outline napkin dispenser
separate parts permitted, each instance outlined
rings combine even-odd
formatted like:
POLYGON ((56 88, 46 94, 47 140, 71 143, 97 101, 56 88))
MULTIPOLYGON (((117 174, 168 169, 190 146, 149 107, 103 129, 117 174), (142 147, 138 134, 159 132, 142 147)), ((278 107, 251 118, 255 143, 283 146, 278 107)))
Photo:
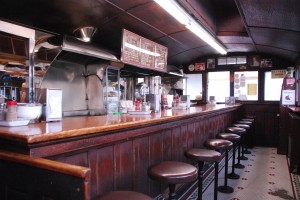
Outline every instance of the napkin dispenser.
POLYGON ((44 104, 43 109, 43 120, 48 121, 58 121, 62 119, 62 90, 60 89, 48 89, 48 88, 42 90, 42 96, 41 101, 42 99, 44 104))

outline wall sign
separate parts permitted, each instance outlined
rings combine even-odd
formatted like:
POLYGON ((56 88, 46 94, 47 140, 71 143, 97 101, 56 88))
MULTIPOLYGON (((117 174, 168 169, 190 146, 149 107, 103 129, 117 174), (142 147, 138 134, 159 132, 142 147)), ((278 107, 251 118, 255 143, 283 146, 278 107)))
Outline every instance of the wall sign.
POLYGON ((201 62, 199 63, 195 63, 194 69, 196 70, 194 71, 205 71, 205 62, 201 62))
POLYGON ((142 37, 123 28, 122 42, 121 55, 121 61, 125 63, 144 68, 166 72, 167 70, 167 60, 168 48, 152 41, 142 37))
POLYGON ((295 90, 282 90, 282 105, 295 105, 295 90))
POLYGON ((284 70, 271 70, 271 78, 273 79, 280 78, 284 78, 286 74, 287 70, 283 69, 284 70))

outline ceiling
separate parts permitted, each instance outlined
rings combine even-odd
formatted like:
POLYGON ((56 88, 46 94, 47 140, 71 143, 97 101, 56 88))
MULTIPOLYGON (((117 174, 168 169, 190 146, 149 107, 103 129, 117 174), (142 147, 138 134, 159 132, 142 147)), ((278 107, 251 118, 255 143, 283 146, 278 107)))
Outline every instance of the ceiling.
MULTIPOLYGON (((36 0, 7 0, 1 2, 0 11, 0 19, 6 21, 54 34, 67 34, 72 35, 75 29, 82 26, 94 26, 98 29, 92 41, 119 55, 121 47, 122 28, 126 29, 153 41, 168 47, 168 63, 177 66, 186 66, 204 56, 219 54, 217 52, 175 20, 152 0, 36 0)), ((293 63, 297 63, 300 59, 300 4, 297 0, 202 0, 177 0, 183 7, 227 48, 229 54, 237 52, 248 52, 261 54, 269 54, 283 58, 293 63)))

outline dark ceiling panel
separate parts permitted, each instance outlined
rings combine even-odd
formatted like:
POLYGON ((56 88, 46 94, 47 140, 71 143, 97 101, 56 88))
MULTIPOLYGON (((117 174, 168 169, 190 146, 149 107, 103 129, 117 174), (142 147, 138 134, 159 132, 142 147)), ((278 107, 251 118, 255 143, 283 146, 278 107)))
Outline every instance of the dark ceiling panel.
POLYGON ((285 29, 297 31, 300 31, 300 19, 299 15, 300 11, 300 5, 299 0, 238 0, 239 4, 240 4, 248 26, 259 27, 268 27, 280 29, 285 29))
MULTIPOLYGON (((135 1, 129 0, 104 0, 107 2, 115 5, 119 7, 123 10, 125 10, 129 11, 133 8, 139 7, 145 5, 149 3, 154 3, 153 0, 133 0, 135 1)), ((100 1, 104 1, 102 0, 97 0, 100 1)))
POLYGON ((272 46, 275 48, 283 49, 298 52, 300 52, 300 45, 299 47, 300 41, 300 32, 294 32, 283 30, 274 29, 266 28, 250 28, 250 31, 253 38, 254 43, 259 45, 272 46))
POLYGON ((237 43, 233 43, 231 44, 230 43, 226 44, 226 45, 228 49, 228 53, 239 52, 255 52, 256 50, 255 46, 251 44, 245 44, 237 43))
POLYGON ((299 54, 298 53, 285 50, 283 50, 267 46, 263 46, 257 45, 257 47, 259 51, 260 52, 269 53, 274 56, 278 56, 279 58, 283 58, 287 60, 288 61, 297 60, 295 59, 299 58, 299 54))
POLYGON ((240 44, 238 43, 245 44, 252 44, 252 39, 247 36, 218 36, 218 39, 223 43, 226 45, 227 43, 231 43, 240 44))
MULTIPOLYGON (((23 1, 17 0, 6 0, 1 2, 0 11, 0 19, 40 30, 57 34, 72 34, 73 30, 81 26, 94 26, 98 29, 92 41, 120 55, 122 32, 123 28, 168 47, 169 51, 169 60, 171 64, 176 65, 188 64, 197 57, 215 54, 220 55, 200 39, 194 35, 162 9, 152 0, 29 0, 23 1)), ((295 63, 300 60, 300 16, 300 5, 298 0, 200 0, 177 0, 198 21, 206 26, 209 31, 225 44, 229 52, 254 52, 281 55, 295 63)))
POLYGON ((162 9, 159 5, 154 2, 150 3, 149 3, 142 6, 136 7, 130 10, 129 13, 141 20, 157 29, 157 32, 162 32, 166 34, 167 35, 178 32, 181 32, 182 30, 186 30, 185 26, 177 22, 177 20, 175 19, 169 14, 162 9))
POLYGON ((214 54, 216 52, 212 52, 210 47, 209 46, 205 46, 205 47, 193 49, 187 50, 189 51, 182 52, 179 54, 171 57, 167 60, 171 63, 169 64, 174 64, 175 62, 177 67, 178 66, 182 65, 185 67, 186 67, 190 64, 194 62, 202 56, 204 56, 208 51, 210 54, 214 54))

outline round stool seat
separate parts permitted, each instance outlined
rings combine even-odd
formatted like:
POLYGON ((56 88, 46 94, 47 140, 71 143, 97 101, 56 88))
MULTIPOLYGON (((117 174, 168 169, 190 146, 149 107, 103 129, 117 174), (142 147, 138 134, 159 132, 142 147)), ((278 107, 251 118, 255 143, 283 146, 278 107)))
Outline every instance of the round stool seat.
POLYGON ((232 148, 233 144, 233 143, 227 140, 221 139, 209 139, 205 141, 204 145, 210 149, 217 150, 228 150, 232 148))
POLYGON ((96 199, 97 200, 153 200, 152 198, 144 194, 132 191, 113 191, 101 197, 96 199))
POLYGON ((221 153, 218 152, 213 150, 205 149, 190 149, 184 154, 189 158, 195 160, 213 162, 220 161, 221 157, 221 153))
POLYGON ((221 133, 217 134, 217 136, 218 138, 228 140, 232 142, 236 142, 240 141, 241 137, 239 135, 230 133, 221 133))
POLYGON ((252 125, 252 122, 250 121, 236 121, 236 123, 237 123, 243 124, 252 125))
POLYGON ((250 128, 250 126, 246 124, 245 124, 235 123, 237 124, 232 124, 233 126, 243 128, 247 130, 251 129, 250 128))
POLYGON ((191 182, 197 179, 198 173, 198 172, 197 168, 192 165, 186 163, 174 161, 164 161, 159 164, 153 166, 149 168, 148 173, 149 177, 155 180, 169 183, 170 184, 174 184, 191 182))
POLYGON ((246 130, 244 128, 236 127, 228 127, 227 130, 232 133, 240 135, 242 135, 246 133, 246 130))
POLYGON ((246 118, 255 119, 257 117, 253 115, 247 115, 243 117, 246 118))
POLYGON ((244 118, 239 121, 247 121, 254 122, 255 120, 251 118, 244 118))

